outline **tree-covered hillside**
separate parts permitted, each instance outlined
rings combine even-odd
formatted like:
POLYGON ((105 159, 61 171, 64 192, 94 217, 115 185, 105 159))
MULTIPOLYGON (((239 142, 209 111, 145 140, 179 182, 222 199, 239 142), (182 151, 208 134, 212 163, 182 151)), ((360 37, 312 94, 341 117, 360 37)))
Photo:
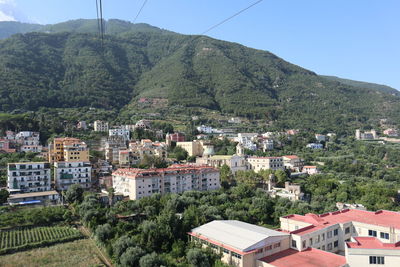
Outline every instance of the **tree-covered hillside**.
POLYGON ((384 92, 400 96, 400 92, 396 89, 389 86, 380 84, 364 82, 341 78, 334 76, 321 76, 323 77, 330 80, 335 81, 341 82, 341 83, 361 88, 366 88, 383 91, 384 92))
POLYGON ((162 118, 173 118, 194 113, 207 116, 212 113, 241 116, 263 123, 269 123, 284 128, 305 128, 333 130, 345 127, 357 127, 375 122, 382 118, 399 123, 399 97, 371 88, 360 88, 329 80, 302 68, 289 63, 268 52, 249 48, 233 43, 217 40, 204 36, 181 35, 142 24, 138 25, 116 20, 108 21, 108 29, 103 48, 96 32, 95 20, 78 20, 54 25, 45 25, 47 33, 37 33, 17 34, 0 42, 0 112, 15 112, 35 111, 41 108, 70 108, 93 107, 117 111, 123 119, 134 115, 157 114, 162 118))

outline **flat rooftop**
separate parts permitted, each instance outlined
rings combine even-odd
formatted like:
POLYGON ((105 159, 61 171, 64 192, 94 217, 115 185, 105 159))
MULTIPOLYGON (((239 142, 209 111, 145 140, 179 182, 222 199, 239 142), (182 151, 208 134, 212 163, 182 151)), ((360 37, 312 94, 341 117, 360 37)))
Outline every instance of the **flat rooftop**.
POLYGON ((348 248, 353 249, 389 249, 400 250, 400 241, 396 243, 384 243, 382 242, 378 239, 374 237, 354 237, 352 238, 356 241, 354 242, 347 242, 346 244, 348 248))
POLYGON ((221 244, 227 248, 233 248, 239 252, 248 252, 256 249, 255 245, 269 237, 274 237, 278 236, 287 238, 288 234, 273 230, 263 227, 239 221, 235 220, 215 220, 213 221, 193 229, 190 235, 195 236, 215 244, 219 245, 221 244))
POLYGON ((342 256, 328 252, 312 248, 309 248, 303 251, 299 251, 292 249, 288 249, 264 258, 259 260, 270 264, 277 267, 291 267, 295 266, 302 267, 338 267, 342 266, 346 264, 346 257, 342 256))
POLYGON ((301 229, 290 232, 293 234, 303 235, 312 232, 325 228, 332 225, 340 223, 353 222, 358 222, 372 225, 376 225, 386 227, 393 227, 400 230, 400 213, 392 211, 382 210, 374 212, 356 209, 345 209, 345 210, 327 213, 319 215, 311 213, 304 215, 299 215, 295 214, 287 216, 281 217, 288 219, 302 222, 311 224, 301 229))
POLYGON ((53 190, 54 191, 50 191, 34 192, 27 193, 13 194, 9 195, 9 199, 17 199, 21 198, 38 197, 43 196, 58 195, 58 192, 53 190))

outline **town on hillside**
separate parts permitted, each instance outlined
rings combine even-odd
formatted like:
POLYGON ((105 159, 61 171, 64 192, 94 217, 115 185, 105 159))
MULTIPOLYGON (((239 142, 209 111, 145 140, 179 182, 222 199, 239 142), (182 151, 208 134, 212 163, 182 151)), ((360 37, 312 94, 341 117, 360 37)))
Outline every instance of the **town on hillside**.
MULTIPOLYGON (((400 256, 400 189, 398 182, 400 151, 397 129, 391 128, 375 130, 355 130, 354 136, 338 136, 334 132, 320 133, 294 129, 266 132, 237 132, 199 124, 191 134, 174 130, 172 124, 163 130, 150 120, 140 120, 131 125, 115 125, 107 121, 97 120, 93 122, 78 121, 71 136, 55 136, 43 141, 37 131, 3 131, 0 139, 2 187, 0 197, 2 208, 0 227, 7 229, 27 225, 68 224, 77 226, 77 221, 92 235, 115 263, 124 265, 124 260, 138 262, 128 252, 126 243, 138 241, 137 250, 170 253, 170 249, 190 242, 192 258, 203 257, 211 263, 213 257, 228 266, 291 266, 303 262, 314 262, 314 266, 361 266, 365 263, 395 266, 400 256), (17 214, 46 208, 48 213, 16 220, 17 214), (133 231, 131 235, 124 235, 124 227, 133 231), (120 250, 110 248, 116 245, 120 250)), ((0 254, 21 250, 34 245, 9 241, 11 230, 0 230, 0 254)), ((75 240, 83 237, 72 229, 66 240, 75 240)), ((157 260, 165 261, 159 254, 157 260)))

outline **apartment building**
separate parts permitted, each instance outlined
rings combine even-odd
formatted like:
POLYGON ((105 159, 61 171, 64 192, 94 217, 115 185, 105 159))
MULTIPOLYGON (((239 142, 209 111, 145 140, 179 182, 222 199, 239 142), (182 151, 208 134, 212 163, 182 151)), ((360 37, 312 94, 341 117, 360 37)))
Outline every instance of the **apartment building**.
POLYGON ((255 170, 253 171, 258 172, 263 169, 282 170, 284 170, 284 166, 283 159, 282 157, 248 157, 247 161, 250 167, 250 169, 255 170))
POLYGON ((8 178, 7 185, 9 192, 21 193, 38 192, 49 191, 51 188, 51 179, 50 164, 46 162, 25 162, 21 163, 9 163, 8 166, 7 172, 8 178))
POLYGON ((293 170, 298 172, 303 168, 304 164, 304 160, 295 155, 287 155, 282 157, 284 166, 286 169, 293 170))
POLYGON ((15 141, 20 145, 19 150, 23 152, 30 152, 39 153, 42 151, 43 147, 40 143, 40 136, 39 132, 25 131, 21 131, 15 135, 15 141))
POLYGON ((211 166, 217 168, 219 168, 223 166, 223 165, 227 165, 231 170, 233 174, 240 170, 247 170, 247 163, 244 156, 234 155, 214 155, 208 157, 196 158, 196 163, 198 164, 211 166))
POLYGON ((129 143, 129 150, 120 150, 119 155, 119 162, 120 166, 129 166, 135 164, 139 164, 141 160, 146 156, 144 155, 150 156, 154 156, 159 157, 165 160, 167 159, 167 147, 166 143, 160 142, 153 142, 148 139, 144 139, 139 142, 138 141, 129 143))
POLYGON ((105 157, 108 162, 112 162, 117 163, 119 162, 119 152, 127 149, 127 143, 125 139, 123 137, 119 136, 111 136, 113 137, 108 137, 104 144, 103 148, 105 152, 105 157))
POLYGON ((91 170, 92 168, 90 162, 77 162, 71 161, 73 162, 54 162, 54 169, 55 183, 57 190, 65 191, 73 184, 79 184, 83 188, 88 190, 91 186, 91 170))
POLYGON ((313 214, 299 215, 295 214, 286 216, 280 218, 281 228, 282 230, 291 234, 291 247, 301 251, 311 247, 334 253, 345 252, 345 241, 350 242, 352 237, 373 237, 384 243, 396 243, 400 241, 400 213, 389 211, 381 211, 373 212, 355 209, 348 209, 319 215, 313 214))
POLYGON ((189 234, 191 241, 203 246, 213 249, 216 253, 221 255, 221 260, 225 263, 237 267, 268 267, 277 266, 281 267, 285 266, 290 267, 296 266, 307 267, 313 266, 336 267, 345 266, 345 258, 341 256, 315 249, 310 249, 300 252, 290 248, 290 235, 281 231, 277 231, 235 220, 215 220, 193 229, 189 234))
POLYGON ((178 142, 177 141, 176 146, 182 147, 182 148, 187 151, 189 156, 201 156, 203 155, 205 151, 209 151, 211 149, 213 152, 213 145, 210 144, 202 140, 194 140, 196 141, 186 142, 178 142))
POLYGON ((114 129, 109 129, 109 136, 111 137, 116 136, 120 136, 126 141, 130 140, 130 131, 128 129, 120 128, 116 128, 114 129))
POLYGON ((62 162, 66 161, 71 162, 89 162, 89 150, 85 142, 84 142, 79 139, 75 138, 66 137, 64 138, 54 138, 53 142, 49 146, 49 162, 62 162))
POLYGON ((96 120, 94 123, 94 131, 99 132, 107 132, 109 130, 109 126, 108 122, 100 121, 101 120, 96 120))
POLYGON ((197 190, 201 191, 214 190, 220 188, 219 170, 208 166, 182 165, 174 165, 168 168, 139 169, 135 168, 127 169, 119 169, 112 173, 113 185, 116 192, 121 193, 133 200, 140 199, 147 196, 150 196, 155 193, 181 193, 190 190, 197 190))

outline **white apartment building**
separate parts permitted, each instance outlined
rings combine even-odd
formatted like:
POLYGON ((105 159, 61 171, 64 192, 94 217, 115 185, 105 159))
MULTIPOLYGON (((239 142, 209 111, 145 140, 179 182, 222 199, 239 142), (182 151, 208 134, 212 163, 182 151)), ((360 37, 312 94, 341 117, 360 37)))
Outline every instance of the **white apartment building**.
POLYGON ((87 189, 91 188, 91 170, 92 168, 90 162, 54 162, 54 174, 55 182, 57 190, 66 190, 73 184, 80 184, 82 188, 87 189))
POLYGON ((51 188, 51 180, 50 163, 44 162, 26 162, 22 163, 8 163, 8 178, 7 187, 10 192, 17 192, 21 193, 38 192, 49 191, 51 188))
POLYGON ((140 199, 144 197, 150 196, 155 193, 180 193, 191 190, 197 190, 201 191, 214 190, 220 188, 219 170, 212 167, 191 165, 174 165, 168 168, 155 169, 139 169, 135 168, 129 169, 117 169, 112 175, 114 189, 117 193, 121 193, 133 200, 140 199))
POLYGON ((40 143, 40 136, 39 132, 25 131, 20 131, 22 132, 17 133, 15 137, 16 142, 21 145, 20 146, 19 150, 23 152, 31 152, 38 153, 42 152, 43 147, 40 143))
POLYGON ((253 171, 258 172, 263 169, 282 170, 284 170, 284 166, 283 159, 282 157, 249 157, 247 160, 250 166, 250 169, 255 170, 253 171))
POLYGON ((96 120, 94 123, 94 131, 99 132, 107 132, 109 130, 109 126, 108 122, 100 121, 101 120, 96 120))
POLYGON ((126 141, 130 140, 130 131, 127 129, 120 128, 116 128, 114 129, 109 129, 109 137, 118 136, 119 136, 123 137, 126 141))
POLYGON ((313 214, 299 215, 295 214, 286 216, 280 218, 281 225, 281 229, 286 232, 292 235, 291 246, 293 249, 304 250, 311 247, 334 253, 345 252, 345 242, 350 242, 352 237, 373 237, 384 243, 396 243, 400 241, 400 213, 389 211, 381 211, 373 212, 355 209, 346 210, 338 211, 319 215, 313 214))

